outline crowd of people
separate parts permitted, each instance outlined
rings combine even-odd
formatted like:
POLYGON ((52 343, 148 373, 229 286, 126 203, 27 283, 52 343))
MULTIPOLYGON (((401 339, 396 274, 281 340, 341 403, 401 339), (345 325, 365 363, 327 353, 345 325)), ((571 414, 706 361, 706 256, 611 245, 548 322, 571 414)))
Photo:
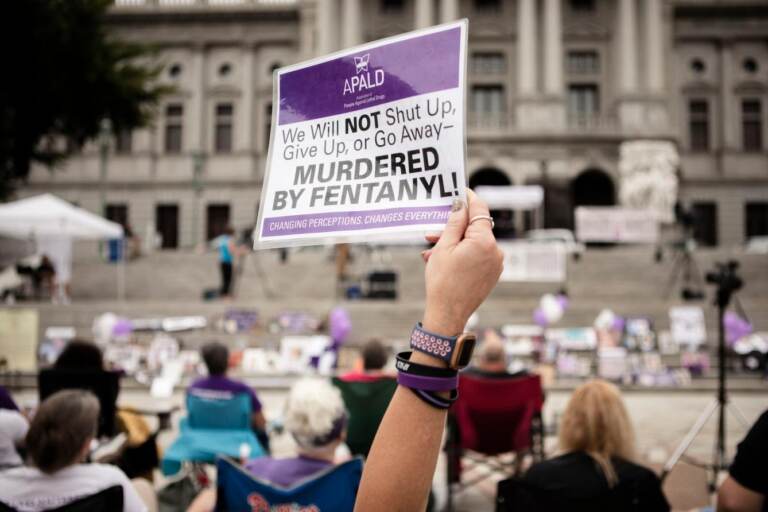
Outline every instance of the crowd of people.
MULTIPOLYGON (((32 512, 52 509, 118 487, 122 492, 122 509, 127 512, 157 510, 157 500, 150 480, 131 477, 119 466, 91 462, 100 416, 100 401, 89 391, 70 389, 56 392, 41 402, 33 414, 21 413, 10 394, 0 389, 0 502, 13 510, 32 512)), ((671 510, 658 476, 639 462, 632 423, 617 386, 601 380, 591 380, 574 390, 560 422, 558 450, 550 458, 533 464, 516 477, 516 496, 500 496, 507 503, 523 504, 519 510, 662 511, 671 510)), ((346 383, 366 384, 390 380, 392 393, 375 435, 361 455, 366 457, 357 495, 355 510, 424 510, 435 501, 429 499, 450 405, 455 398, 455 388, 434 388, 421 395, 410 381, 385 369, 391 356, 380 341, 372 341, 363 348, 360 367, 338 379, 346 383)), ((227 400, 238 395, 247 395, 252 429, 266 453, 258 457, 240 454, 243 471, 278 488, 288 488, 324 472, 357 453, 344 448, 360 410, 348 407, 341 388, 327 380, 304 378, 293 384, 285 401, 281 424, 296 443, 296 455, 285 457, 270 456, 270 433, 262 404, 253 388, 227 375, 229 355, 226 345, 210 342, 201 351, 209 375, 192 382, 186 393, 209 400, 227 400)), ((437 340, 462 333, 469 317, 491 292, 501 271, 501 255, 494 241, 486 205, 469 191, 467 204, 456 202, 443 234, 429 238, 437 244, 423 255, 426 266, 426 306, 420 329, 437 340)), ((764 413, 739 445, 730 473, 719 490, 717 511, 747 512, 768 511, 768 472, 762 467, 768 452, 768 412, 764 413)), ((522 375, 507 373, 507 361, 501 341, 490 337, 477 349, 475 364, 465 371, 486 379, 517 379, 522 375)), ((97 346, 75 342, 61 354, 56 366, 69 371, 104 369, 97 346)), ((433 376, 416 381, 457 380, 452 363, 423 351, 414 351, 407 360, 398 355, 398 361, 433 376)), ((188 506, 192 512, 215 510, 217 498, 215 486, 201 491, 188 506)), ((409 371, 401 365, 397 372, 409 371)))

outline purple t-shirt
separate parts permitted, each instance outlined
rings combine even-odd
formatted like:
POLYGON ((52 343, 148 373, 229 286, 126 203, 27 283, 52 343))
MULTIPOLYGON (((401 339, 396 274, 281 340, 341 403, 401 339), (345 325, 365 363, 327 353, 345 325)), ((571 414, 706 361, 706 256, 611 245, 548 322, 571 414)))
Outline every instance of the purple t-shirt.
POLYGON ((0 409, 19 410, 18 407, 8 391, 4 387, 0 386, 0 409))
POLYGON ((250 387, 243 383, 229 378, 225 376, 210 376, 196 380, 189 388, 187 392, 208 398, 215 398, 228 399, 239 393, 244 393, 250 396, 253 414, 262 410, 262 405, 255 393, 250 387))
POLYGON ((311 476, 333 465, 332 462, 301 456, 294 458, 276 459, 269 457, 261 457, 249 460, 245 465, 245 468, 256 477, 266 480, 276 485, 283 487, 290 487, 294 484, 303 479, 311 476))

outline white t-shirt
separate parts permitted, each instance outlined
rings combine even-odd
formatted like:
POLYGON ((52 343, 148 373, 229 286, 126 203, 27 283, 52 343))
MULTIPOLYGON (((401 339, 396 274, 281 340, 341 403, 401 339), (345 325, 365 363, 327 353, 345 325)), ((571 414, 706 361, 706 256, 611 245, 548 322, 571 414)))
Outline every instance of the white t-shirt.
POLYGON ((114 485, 123 486, 124 502, 123 512, 146 512, 147 509, 125 474, 115 466, 100 464, 80 464, 70 466, 50 475, 44 473, 34 467, 19 467, 0 472, 0 501, 22 512, 37 512, 61 506, 80 498, 92 495, 114 485))
POLYGON ((23 462, 17 450, 17 446, 22 442, 26 435, 29 427, 27 420, 22 414, 14 410, 0 409, 0 469, 15 466, 21 466, 23 462))

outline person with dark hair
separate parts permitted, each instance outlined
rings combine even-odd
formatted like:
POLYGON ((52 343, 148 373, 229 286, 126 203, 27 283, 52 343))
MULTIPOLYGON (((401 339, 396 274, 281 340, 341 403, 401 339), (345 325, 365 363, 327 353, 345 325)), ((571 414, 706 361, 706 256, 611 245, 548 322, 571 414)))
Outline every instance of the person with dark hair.
POLYGON ((208 398, 228 399, 237 394, 247 394, 250 398, 252 410, 252 427, 263 447, 268 451, 268 437, 266 433, 266 421, 262 409, 262 405, 253 389, 246 384, 228 377, 227 373, 229 358, 229 352, 226 346, 218 342, 211 342, 203 346, 201 350, 202 357, 208 371, 208 376, 194 381, 188 389, 188 393, 208 398))
POLYGON ((26 445, 30 466, 19 467, 0 472, 0 502, 22 512, 37 512, 65 505, 77 499, 97 493, 109 487, 119 485, 123 488, 124 512, 146 512, 147 507, 126 475, 115 466, 83 463, 89 452, 91 442, 96 434, 100 403, 92 393, 80 390, 65 390, 53 394, 41 404, 33 419, 26 437, 26 445))
POLYGON ((380 340, 376 339, 371 339, 363 346, 362 355, 363 367, 364 371, 381 371, 386 365, 389 358, 388 350, 380 340))
POLYGON ((738 446, 736 455, 729 470, 729 475, 718 490, 717 508, 718 512, 768 512, 768 472, 764 467, 766 458, 768 454, 768 409, 758 419, 738 446))
POLYGON ((236 243, 234 236, 236 231, 229 225, 222 235, 217 238, 216 243, 216 247, 219 253, 219 257, 221 277, 220 297, 225 298, 231 298, 232 293, 231 288, 232 288, 233 268, 235 257, 240 254, 240 249, 236 243))
POLYGON ((59 356, 54 364, 54 368, 60 370, 88 370, 93 371, 102 370, 104 366, 102 351, 98 346, 90 342, 75 339, 69 342, 59 356))

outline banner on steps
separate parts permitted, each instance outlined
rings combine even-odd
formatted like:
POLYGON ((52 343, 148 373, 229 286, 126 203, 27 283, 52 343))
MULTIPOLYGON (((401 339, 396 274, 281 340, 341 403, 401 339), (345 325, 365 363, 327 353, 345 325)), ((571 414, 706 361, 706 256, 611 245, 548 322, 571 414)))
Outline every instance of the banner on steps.
POLYGON ((374 42, 275 71, 270 143, 254 240, 255 248, 411 238, 421 240, 422 233, 442 230, 454 199, 465 199, 465 84, 467 21, 463 20, 374 42))

